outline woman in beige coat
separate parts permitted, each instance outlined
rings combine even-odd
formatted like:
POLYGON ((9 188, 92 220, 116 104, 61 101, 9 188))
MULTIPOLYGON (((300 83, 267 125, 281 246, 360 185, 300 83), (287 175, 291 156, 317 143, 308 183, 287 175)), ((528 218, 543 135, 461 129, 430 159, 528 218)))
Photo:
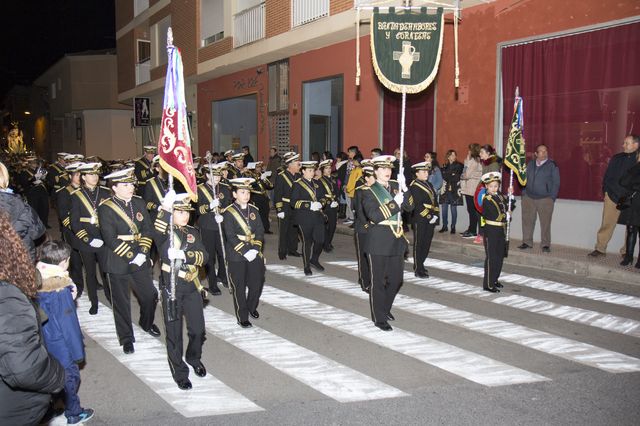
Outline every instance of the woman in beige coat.
POLYGON ((480 150, 480 144, 474 143, 469 145, 469 150, 466 158, 464 162, 464 168, 461 177, 460 184, 461 192, 464 196, 469 218, 469 226, 467 230, 461 234, 463 238, 475 238, 478 233, 478 213, 474 204, 474 197, 476 189, 480 181, 482 174, 482 165, 479 158, 480 150))

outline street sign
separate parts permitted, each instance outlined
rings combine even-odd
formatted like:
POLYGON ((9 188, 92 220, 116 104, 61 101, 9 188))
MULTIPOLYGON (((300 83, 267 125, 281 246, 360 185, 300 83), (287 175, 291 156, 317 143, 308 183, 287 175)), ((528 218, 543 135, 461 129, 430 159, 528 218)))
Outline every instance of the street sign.
POLYGON ((134 127, 147 127, 151 125, 150 120, 150 98, 142 97, 135 97, 134 100, 134 127))

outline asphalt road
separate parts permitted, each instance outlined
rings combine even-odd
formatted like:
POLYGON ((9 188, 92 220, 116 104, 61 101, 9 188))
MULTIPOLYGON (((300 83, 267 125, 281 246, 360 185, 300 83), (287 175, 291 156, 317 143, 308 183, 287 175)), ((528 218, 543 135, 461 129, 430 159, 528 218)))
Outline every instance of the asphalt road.
POLYGON ((192 375, 193 391, 179 391, 171 379, 164 349, 164 332, 159 307, 156 321, 163 333, 159 340, 137 331, 136 354, 124 356, 114 340, 113 323, 109 305, 102 306, 97 317, 89 317, 86 299, 79 302, 79 314, 85 337, 87 360, 82 372, 81 403, 97 411, 90 424, 207 425, 376 425, 381 424, 524 425, 537 424, 574 425, 623 425, 640 424, 640 288, 635 284, 598 281, 534 269, 506 267, 502 281, 505 287, 500 294, 483 293, 477 267, 482 260, 433 253, 433 258, 454 263, 430 261, 431 280, 414 280, 410 263, 405 264, 407 277, 392 311, 395 316, 394 331, 386 333, 374 328, 369 319, 369 301, 356 283, 353 238, 336 234, 334 252, 320 257, 327 271, 305 279, 301 259, 276 260, 277 235, 268 235, 266 244, 267 280, 255 327, 246 331, 235 324, 232 299, 226 290, 206 307, 207 336, 202 359, 210 375, 204 380, 192 375))

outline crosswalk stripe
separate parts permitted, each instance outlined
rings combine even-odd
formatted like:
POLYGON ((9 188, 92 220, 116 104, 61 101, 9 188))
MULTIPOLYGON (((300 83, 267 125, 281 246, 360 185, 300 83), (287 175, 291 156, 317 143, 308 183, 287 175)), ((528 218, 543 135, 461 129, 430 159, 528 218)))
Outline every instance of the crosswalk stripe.
MULTIPOLYGON (((552 355, 610 372, 615 373, 640 371, 640 360, 629 356, 524 326, 448 307, 443 305, 398 294, 394 303, 394 307, 405 310, 419 316, 462 327, 470 330, 514 343, 552 355)), ((368 299, 367 295, 356 285, 350 281, 321 274, 314 274, 313 279, 305 277, 304 281, 314 285, 338 291, 363 299, 368 299)), ((290 266, 282 266, 279 272, 289 275, 298 273, 297 268, 290 266)), ((404 281, 413 281, 406 275, 410 273, 405 273, 404 281)))
MULTIPOLYGON (((487 386, 499 386, 550 380, 545 377, 436 340, 397 328, 392 332, 384 332, 374 327, 371 320, 344 310, 271 287, 265 287, 261 298, 263 302, 304 317, 345 333, 371 342, 380 346, 413 358, 471 381, 487 386)), ((269 265, 268 270, 274 272, 283 271, 287 268, 280 265, 269 265)), ((299 274, 294 274, 296 279, 299 274)))
MULTIPOLYGON (((405 281, 421 286, 452 293, 461 294, 471 297, 480 298, 494 303, 551 317, 565 320, 598 328, 608 331, 640 338, 640 321, 618 316, 571 306, 563 305, 520 295, 500 296, 484 291, 480 287, 455 281, 435 278, 417 278, 411 274, 405 272, 404 277, 405 281)), ((357 263, 352 261, 327 262, 334 265, 357 269, 357 263)))
MULTIPOLYGON (((506 282, 540 290, 562 294, 603 302, 635 308, 640 308, 640 297, 609 292, 601 290, 582 287, 573 286, 548 280, 534 278, 512 273, 503 273, 500 277, 500 282, 506 282)), ((485 274, 483 268, 475 267, 453 262, 429 258, 425 262, 425 266, 478 277, 482 277, 485 274)))
POLYGON ((408 396, 404 392, 303 347, 282 338, 254 325, 251 329, 240 328, 236 323, 235 317, 211 306, 207 306, 204 311, 206 328, 207 332, 233 345, 329 397, 341 402, 349 402, 408 396))
POLYGON ((173 379, 169 368, 165 346, 157 339, 150 336, 137 326, 133 325, 136 337, 136 352, 132 354, 124 354, 118 340, 111 308, 99 303, 99 313, 93 316, 88 314, 90 303, 86 297, 81 297, 77 301, 78 306, 77 313, 83 331, 114 357, 184 417, 195 417, 259 411, 263 409, 210 374, 203 378, 192 375, 193 389, 186 391, 180 390, 173 379))

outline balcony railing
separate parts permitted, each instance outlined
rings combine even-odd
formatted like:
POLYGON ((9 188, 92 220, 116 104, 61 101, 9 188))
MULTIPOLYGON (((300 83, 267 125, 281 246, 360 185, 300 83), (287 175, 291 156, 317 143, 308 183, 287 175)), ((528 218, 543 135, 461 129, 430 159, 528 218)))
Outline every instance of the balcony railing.
POLYGON ((265 6, 264 2, 253 7, 244 10, 238 13, 234 17, 234 47, 237 47, 265 38, 265 6))
POLYGON ((136 64, 136 86, 150 81, 150 75, 151 63, 150 59, 136 64))
POLYGON ((292 26, 296 27, 318 19, 329 15, 329 0, 292 0, 292 26))

